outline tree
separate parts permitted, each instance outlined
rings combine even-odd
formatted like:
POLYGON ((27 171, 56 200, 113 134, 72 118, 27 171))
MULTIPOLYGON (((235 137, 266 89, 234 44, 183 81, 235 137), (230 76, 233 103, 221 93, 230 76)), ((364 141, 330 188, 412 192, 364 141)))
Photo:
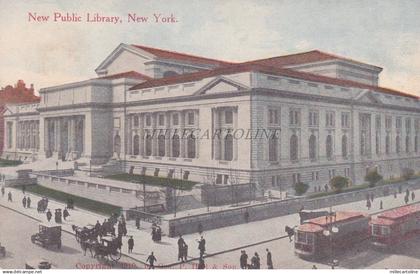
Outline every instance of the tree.
POLYGON ((332 178, 329 183, 331 188, 332 189, 338 193, 341 192, 342 189, 348 186, 349 180, 348 182, 348 178, 340 176, 336 176, 332 178))
POLYGON ((309 185, 302 182, 297 182, 294 186, 295 194, 299 196, 305 194, 309 187, 309 185))
POLYGON ((402 177, 406 180, 408 180, 414 176, 414 170, 409 168, 403 168, 402 171, 402 177))
POLYGON ((383 177, 378 173, 376 169, 375 169, 368 172, 365 177, 365 181, 369 182, 369 187, 374 187, 376 184, 377 183, 383 179, 383 177))

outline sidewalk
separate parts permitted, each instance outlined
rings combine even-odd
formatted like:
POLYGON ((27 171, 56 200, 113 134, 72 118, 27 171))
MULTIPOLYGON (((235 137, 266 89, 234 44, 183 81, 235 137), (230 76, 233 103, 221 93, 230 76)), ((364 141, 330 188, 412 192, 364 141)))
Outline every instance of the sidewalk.
MULTIPOLYGON (((217 255, 218 254, 235 250, 285 237, 284 226, 294 226, 299 224, 299 214, 292 214, 290 215, 254 222, 207 231, 202 234, 206 240, 206 248, 207 256, 217 255)), ((143 264, 152 250, 158 260, 158 265, 167 267, 179 264, 177 257, 178 250, 177 245, 177 238, 163 237, 162 242, 156 243, 152 241, 150 225, 146 229, 142 221, 142 229, 138 230, 134 227, 134 222, 127 222, 128 236, 133 236, 135 242, 134 253, 128 255, 143 264)), ((45 214, 37 212, 36 207, 40 197, 33 194, 25 193, 30 196, 32 201, 31 208, 27 209, 23 208, 22 203, 23 194, 21 190, 10 188, 6 188, 6 193, 4 197, 0 198, 0 205, 11 209, 42 222, 46 222, 46 218, 45 214), (7 193, 11 190, 13 197, 13 203, 7 202, 7 193)), ((383 200, 383 210, 404 205, 404 199, 405 191, 401 194, 398 194, 396 200, 393 195, 374 199, 371 210, 367 210, 366 205, 366 201, 361 201, 332 207, 334 211, 341 210, 365 212, 371 214, 381 211, 379 207, 380 200, 383 200)), ((98 219, 101 222, 108 217, 77 208, 69 211, 71 216, 62 225, 62 230, 72 233, 71 225, 84 226, 88 224, 94 225, 98 219)), ((184 235, 183 237, 189 248, 189 256, 192 260, 198 258, 199 254, 197 239, 200 239, 198 234, 184 235)), ((50 200, 49 207, 52 212, 57 208, 63 209, 66 205, 50 200)), ((127 255, 127 245, 128 237, 123 237, 123 254, 127 255)), ((416 190, 415 194, 418 200, 420 197, 420 190, 416 190)), ((319 210, 330 210, 328 208, 319 210)))

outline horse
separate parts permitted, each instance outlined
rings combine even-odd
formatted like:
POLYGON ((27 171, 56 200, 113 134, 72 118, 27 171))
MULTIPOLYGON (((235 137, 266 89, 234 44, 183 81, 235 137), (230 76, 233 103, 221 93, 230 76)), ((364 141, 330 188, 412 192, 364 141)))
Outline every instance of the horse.
POLYGON ((292 228, 288 226, 285 226, 285 231, 287 234, 291 243, 292 239, 292 238, 294 235, 295 234, 294 229, 296 226, 292 228))

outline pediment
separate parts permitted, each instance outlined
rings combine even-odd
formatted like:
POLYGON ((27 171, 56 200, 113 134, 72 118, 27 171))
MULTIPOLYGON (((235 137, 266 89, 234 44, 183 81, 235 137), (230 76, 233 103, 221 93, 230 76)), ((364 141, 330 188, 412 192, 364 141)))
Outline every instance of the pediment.
POLYGON ((5 116, 13 114, 13 112, 8 108, 6 107, 3 109, 0 108, 0 113, 1 113, 5 116))
POLYGON ((238 83, 230 79, 228 79, 224 77, 219 77, 211 81, 196 92, 195 95, 210 94, 218 93, 235 92, 247 89, 245 85, 238 83))
POLYGON ((382 101, 376 96, 375 96, 373 92, 369 90, 367 90, 362 92, 357 96, 355 97, 355 101, 362 103, 375 104, 382 104, 382 101))

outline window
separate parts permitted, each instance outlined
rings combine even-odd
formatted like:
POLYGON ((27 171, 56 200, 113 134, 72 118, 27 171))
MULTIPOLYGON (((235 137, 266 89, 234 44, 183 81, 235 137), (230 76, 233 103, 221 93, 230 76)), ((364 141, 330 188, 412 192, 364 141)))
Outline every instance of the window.
POLYGON ((133 155, 139 155, 139 144, 140 146, 139 139, 139 135, 135 135, 133 139, 133 155))
POLYGON ((151 126, 151 117, 152 116, 148 115, 146 117, 146 126, 151 126))
POLYGON ((386 150, 385 152, 386 154, 390 154, 390 138, 389 134, 388 134, 385 139, 385 146, 386 150))
POLYGON ((289 115, 289 124, 293 126, 299 126, 300 124, 300 110, 290 110, 289 115))
POLYGON ((377 116, 376 114, 375 121, 376 130, 380 130, 381 128, 381 118, 378 114, 377 116))
POLYGON ((278 125, 279 123, 279 113, 277 109, 269 109, 268 113, 269 117, 268 116, 269 120, 269 124, 274 125, 272 124, 278 125))
POLYGON ((194 113, 192 112, 188 112, 187 117, 187 121, 188 125, 193 125, 195 124, 195 120, 194 113))
POLYGON ((225 123, 228 124, 233 124, 233 112, 231 110, 227 110, 226 112, 225 110, 225 123))
POLYGON ((318 126, 319 124, 319 116, 318 112, 314 111, 310 111, 309 113, 308 122, 309 126, 318 126))
POLYGON ((332 136, 330 135, 328 135, 326 139, 326 155, 328 160, 332 159, 333 155, 333 143, 332 136))
POLYGON ((114 118, 113 122, 114 128, 120 128, 120 118, 114 118))
POLYGON ((121 139, 119 135, 117 134, 114 138, 114 152, 118 154, 118 156, 121 152, 121 139))
POLYGON ((334 127, 335 125, 334 112, 327 112, 326 115, 326 127, 334 127))
POLYGON ((290 139, 290 160, 293 161, 297 161, 298 159, 298 137, 294 134, 293 134, 290 139))
POLYGON ((180 155, 180 139, 179 135, 175 134, 172 139, 172 157, 179 157, 180 155))
POLYGON ((222 184, 222 178, 223 178, 222 174, 217 174, 216 177, 216 184, 222 184))
POLYGON ((381 154, 380 153, 380 133, 378 132, 376 132, 375 143, 375 150, 377 155, 381 154))
POLYGON ((165 135, 162 134, 158 136, 158 156, 165 156, 165 135))
POLYGON ((330 181, 334 176, 335 178, 335 169, 331 169, 330 171, 329 169, 329 177, 330 181))
POLYGON ((350 175, 350 168, 344 168, 344 175, 345 177, 349 177, 350 175))
POLYGON ((405 145, 406 149, 406 153, 409 153, 410 151, 410 137, 408 136, 406 136, 406 140, 405 145))
POLYGON ((316 139, 315 135, 312 134, 309 139, 309 157, 311 161, 315 161, 317 159, 317 155, 316 150, 317 150, 316 139))
POLYGON ((13 123, 11 122, 7 122, 7 146, 9 149, 12 148, 13 133, 12 131, 13 123))
POLYGON ((147 134, 145 140, 145 155, 147 156, 151 156, 152 154, 152 136, 149 134, 147 134))
POLYGON ((348 136, 344 135, 342 137, 342 156, 343 158, 347 158, 348 154, 348 146, 347 137, 348 136))
POLYGON ((180 125, 179 124, 179 116, 176 112, 176 114, 173 114, 172 118, 172 122, 174 126, 180 125))
POLYGON ((418 136, 415 136, 414 141, 414 150, 417 154, 418 150, 418 136))
POLYGON ((342 128, 349 128, 350 126, 350 113, 346 112, 343 112, 341 115, 341 122, 342 128))
POLYGON ((134 116, 133 121, 133 126, 135 127, 139 127, 139 117, 138 116, 134 116))
POLYGON ((400 153, 400 138, 398 135, 396 138, 396 153, 400 153))
POLYGON ((408 134, 411 130, 411 120, 410 118, 406 118, 405 123, 406 131, 408 134))
POLYGON ((300 181, 300 173, 293 173, 292 177, 293 181, 293 184, 299 183, 300 181))
POLYGON ((227 134, 224 139, 224 160, 228 161, 232 161, 233 159, 233 137, 231 134, 227 134))
POLYGON ((386 129, 391 129, 392 127, 392 117, 388 116, 387 116, 385 120, 385 125, 386 129))
POLYGON ((273 162, 277 162, 278 160, 278 139, 276 135, 277 134, 272 134, 272 135, 269 140, 269 147, 268 145, 269 153, 269 161, 273 162))
POLYGON ((318 181, 319 179, 319 172, 317 171, 313 171, 311 175, 312 175, 312 181, 318 181))
POLYGON ((164 126, 165 122, 165 118, 164 114, 159 114, 158 117, 158 122, 159 126, 164 126))
POLYGON ((222 183, 227 184, 229 183, 229 175, 225 175, 224 174, 223 179, 224 182, 222 183))
POLYGON ((397 129, 401 129, 402 125, 402 122, 401 117, 397 117, 396 120, 396 127, 397 129))
POLYGON ((190 158, 195 158, 196 156, 196 139, 194 135, 192 134, 188 136, 187 143, 187 157, 190 158))

